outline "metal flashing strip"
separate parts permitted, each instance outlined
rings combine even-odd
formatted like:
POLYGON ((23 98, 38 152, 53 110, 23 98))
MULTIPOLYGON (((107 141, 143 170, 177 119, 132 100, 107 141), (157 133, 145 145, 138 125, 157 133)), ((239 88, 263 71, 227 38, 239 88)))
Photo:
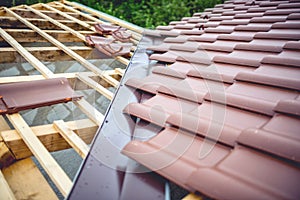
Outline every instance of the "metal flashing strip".
POLYGON ((130 102, 136 102, 148 98, 145 94, 141 95, 138 91, 129 87, 124 84, 128 79, 136 77, 146 77, 150 72, 152 64, 149 60, 146 52, 146 48, 156 42, 154 38, 147 37, 143 37, 138 46, 122 79, 119 87, 114 98, 111 103, 103 123, 99 129, 93 142, 89 153, 82 165, 80 171, 75 179, 73 187, 67 199, 82 199, 86 198, 91 199, 164 199, 170 195, 165 196, 165 190, 167 181, 143 166, 121 154, 121 151, 124 147, 133 137, 141 139, 148 139, 160 131, 160 127, 152 126, 145 126, 142 121, 136 124, 136 121, 132 119, 129 115, 121 114, 126 105, 130 102))

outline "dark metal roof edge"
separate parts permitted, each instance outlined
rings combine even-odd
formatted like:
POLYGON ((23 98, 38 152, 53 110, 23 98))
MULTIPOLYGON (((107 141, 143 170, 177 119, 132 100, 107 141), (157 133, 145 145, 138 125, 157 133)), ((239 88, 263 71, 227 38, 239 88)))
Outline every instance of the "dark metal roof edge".
MULTIPOLYGON (((133 56, 132 57, 118 88, 113 99, 110 104, 105 114, 105 117, 103 122, 99 128, 91 144, 90 152, 82 163, 78 172, 74 179, 74 184, 67 198, 65 199, 80 199, 80 197, 76 196, 80 190, 85 189, 82 185, 82 180, 88 181, 85 176, 87 176, 85 172, 94 169, 89 168, 92 162, 107 162, 102 165, 106 166, 103 173, 107 170, 111 172, 113 170, 117 173, 119 167, 124 170, 127 170, 122 167, 122 162, 119 166, 108 166, 110 161, 104 159, 104 155, 101 155, 95 151, 102 147, 104 140, 105 145, 108 145, 107 141, 112 142, 120 143, 125 146, 131 139, 135 128, 135 122, 127 115, 121 114, 124 108, 129 102, 137 102, 141 99, 141 94, 126 86, 125 83, 129 78, 142 78, 146 76, 150 73, 151 66, 149 66, 150 61, 146 52, 146 48, 161 39, 159 38, 152 38, 143 36, 133 56), (107 138, 107 133, 111 133, 111 138, 107 138), (118 124, 124 122, 128 124, 118 124), (115 119, 116 117, 120 117, 120 119, 115 119), (118 169, 112 169, 116 167, 118 169)), ((97 197, 88 196, 88 199, 97 199, 105 197, 116 198, 117 196, 122 200, 122 192, 123 182, 121 183, 115 183, 113 187, 117 187, 119 184, 119 190, 115 189, 114 192, 111 190, 107 190, 105 194, 99 192, 97 197), (116 197, 115 191, 118 191, 119 192, 116 197), (108 194, 106 193, 115 193, 113 194, 108 194)), ((169 199, 170 195, 166 189, 168 186, 166 180, 160 179, 162 191, 158 191, 158 193, 163 192, 162 199, 169 199)), ((114 155, 115 160, 125 156, 121 155, 122 146, 119 146, 120 151, 114 155)), ((103 147, 105 150, 101 154, 110 154, 111 149, 109 149, 114 147, 103 147)), ((154 196, 151 197, 153 191, 149 190, 149 197, 145 193, 144 199, 150 198, 154 198, 154 196)), ((125 168, 133 162, 127 158, 128 160, 125 168)), ((134 173, 135 169, 129 167, 130 173, 134 173)), ((94 171, 95 176, 96 175, 101 172, 99 167, 98 171, 94 171)), ((145 185, 153 183, 153 182, 145 180, 145 185)), ((135 196, 138 191, 131 191, 135 196)), ((125 174, 129 172, 125 171, 122 182, 124 180, 125 174)), ((88 177, 88 178, 97 179, 96 177, 88 177)), ((102 180, 97 180, 99 184, 102 180)), ((93 182, 96 180, 89 180, 93 182)), ((154 193, 153 195, 158 195, 154 193)), ((93 194, 88 193, 89 195, 93 194)))

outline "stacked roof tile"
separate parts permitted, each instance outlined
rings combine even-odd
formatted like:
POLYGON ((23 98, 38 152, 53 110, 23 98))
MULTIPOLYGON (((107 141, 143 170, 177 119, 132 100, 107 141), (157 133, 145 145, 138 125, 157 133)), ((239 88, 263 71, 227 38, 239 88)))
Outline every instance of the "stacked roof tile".
POLYGON ((298 0, 282 1, 260 1, 230 0, 211 9, 207 9, 202 13, 196 13, 191 17, 185 17, 180 21, 172 22, 167 26, 160 26, 154 31, 150 31, 145 34, 165 39, 161 44, 149 47, 151 60, 158 63, 150 75, 144 78, 130 78, 125 85, 145 94, 150 94, 148 99, 141 102, 128 104, 124 109, 125 113, 159 126, 163 129, 157 135, 146 141, 133 140, 124 147, 122 153, 192 192, 197 192, 218 199, 299 199, 300 170, 299 166, 300 158, 300 70, 300 4, 298 0))

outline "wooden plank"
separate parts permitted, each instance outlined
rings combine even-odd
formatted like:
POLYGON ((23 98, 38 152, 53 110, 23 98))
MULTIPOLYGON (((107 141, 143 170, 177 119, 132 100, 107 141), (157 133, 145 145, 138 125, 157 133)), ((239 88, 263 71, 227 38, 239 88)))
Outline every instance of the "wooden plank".
POLYGON ((42 63, 30 53, 21 45, 12 37, 1 28, 0 29, 0 36, 5 40, 19 53, 35 68, 45 77, 49 78, 53 76, 53 73, 42 63))
MULTIPOLYGON (((14 12, 21 16, 25 18, 39 18, 38 16, 31 12, 25 9, 23 4, 23 8, 13 9, 14 12)), ((65 18, 51 11, 47 10, 39 10, 44 14, 45 14, 50 17, 57 20, 65 20, 65 18)), ((79 14, 70 12, 65 12, 69 15, 81 20, 85 20, 85 18, 81 17, 79 14)), ((9 16, 8 14, 2 11, 2 13, 0 10, 0 15, 3 16, 9 16)))
POLYGON ((82 75, 78 75, 78 78, 84 83, 94 89, 101 94, 110 100, 112 100, 113 96, 113 93, 104 87, 87 76, 80 74, 82 75))
POLYGON ((3 167, 8 167, 10 165, 14 162, 15 162, 16 159, 4 142, 1 141, 0 144, 0 169, 5 168, 3 167))
MULTIPOLYGON (((37 200, 39 199, 56 200, 58 199, 56 195, 53 191, 31 158, 28 158, 17 162, 7 168, 3 169, 3 174, 5 178, 10 186, 13 193, 17 199, 23 200, 28 199, 37 200)), ((0 195, 2 195, 1 191, 0 195)))
MULTIPOLYGON (((35 57, 41 61, 48 61, 52 62, 59 61, 70 61, 74 60, 73 58, 68 55, 64 53, 64 51, 56 47, 26 47, 24 48, 28 51, 35 57)), ((18 54, 16 50, 10 47, 0 47, 0 63, 15 63, 15 62, 19 63, 27 61, 19 54, 18 54)), ((69 46, 68 48, 73 51, 77 54, 84 58, 93 59, 99 59, 108 58, 108 57, 98 53, 97 50, 95 50, 89 47, 83 46, 69 46)))
POLYGON ((47 9, 52 11, 53 12, 57 13, 62 16, 71 21, 73 21, 79 24, 84 27, 93 31, 96 32, 94 26, 91 26, 91 25, 80 20, 64 12, 58 10, 46 4, 41 4, 43 7, 47 9))
POLYGON ((191 193, 189 194, 182 199, 183 200, 202 200, 203 198, 193 193, 191 193))
POLYGON ((37 10, 32 8, 29 6, 25 5, 25 8, 29 10, 39 16, 49 21, 62 29, 66 31, 68 31, 75 36, 79 38, 83 41, 85 41, 85 36, 80 33, 77 31, 75 31, 71 28, 65 25, 50 17, 37 10))
POLYGON ((63 120, 58 120, 60 121, 54 121, 53 125, 59 132, 63 137, 73 148, 82 158, 85 158, 87 155, 89 151, 89 148, 85 142, 74 132, 69 128, 63 120))
MULTIPOLYGON (((16 40, 19 42, 49 42, 44 38, 42 37, 37 33, 31 30, 27 29, 3 29, 16 40)), ((64 30, 43 30, 47 33, 61 42, 81 42, 82 40, 74 36, 70 33, 64 30)), ((89 35, 95 33, 92 31, 80 31, 78 32, 84 35, 89 35)), ((0 42, 4 41, 0 36, 0 42)))
MULTIPOLYGON (((40 4, 44 7, 53 11, 53 12, 57 12, 57 13, 74 22, 86 28, 87 29, 91 29, 89 30, 95 31, 95 30, 94 26, 92 26, 89 24, 83 21, 81 21, 58 10, 49 6, 46 4, 40 4)), ((127 65, 129 64, 129 61, 127 59, 120 56, 117 56, 116 59, 123 63, 127 65)), ((62 28, 66 30, 66 29, 60 26, 62 28)), ((75 32, 77 32, 76 30, 75 32)), ((133 50, 135 50, 134 48, 133 50)))
MULTIPOLYGON (((62 3, 55 1, 56 2, 51 2, 62 7, 68 11, 78 14, 87 19, 91 21, 92 21, 103 24, 108 24, 107 22, 99 20, 99 19, 94 17, 90 15, 75 9, 73 7, 67 6, 62 3)), ((50 5, 53 6, 55 5, 50 5)))
MULTIPOLYGON (((51 123, 48 125, 44 125, 31 127, 31 129, 47 149, 49 152, 56 151, 71 148, 70 146, 58 132, 51 123)), ((26 145, 16 130, 8 130, 1 132, 3 139, 12 153, 15 155, 16 159, 26 158, 33 155, 30 150, 26 145)), ((85 119, 79 120, 69 122, 65 122, 67 126, 81 138, 86 144, 90 144, 98 128, 98 127, 94 122, 89 119, 85 119)))
POLYGON ((103 121, 104 117, 104 115, 102 114, 95 108, 84 99, 81 99, 81 100, 74 102, 92 121, 96 124, 100 126, 103 121))
MULTIPOLYGON (((112 85, 116 84, 114 83, 116 82, 111 82, 111 79, 106 79, 106 77, 104 76, 102 76, 102 70, 101 70, 91 63, 89 62, 66 46, 51 36, 43 31, 39 28, 35 26, 31 23, 25 19, 22 18, 18 15, 6 8, 4 8, 5 10, 32 29, 37 32, 43 37, 56 46, 62 50, 67 54, 76 60, 80 63, 85 67, 93 72, 98 75, 106 81, 112 85)), ((128 61, 127 64, 130 62, 127 60, 128 61)))
POLYGON ((2 173, 0 169, 0 191, 1 199, 4 200, 16 200, 16 199, 11 189, 10 188, 10 187, 5 179, 5 178, 2 173))
POLYGON ((54 159, 43 145, 34 133, 24 120, 20 114, 16 113, 16 114, 7 115, 8 118, 22 138, 31 151, 45 170, 49 176, 56 185, 60 191, 64 196, 66 196, 70 190, 72 186, 72 183, 68 176, 67 176, 63 170, 54 159))
MULTIPOLYGON (((27 26, 19 21, 13 17, 10 17, 0 16, 0 27, 3 28, 15 28, 17 27, 22 29, 23 28, 27 28, 27 26)), ((59 30, 61 29, 52 23, 44 19, 28 18, 23 18, 23 19, 28 21, 34 25, 44 30, 59 30)), ((56 20, 59 22, 64 24, 73 29, 80 31, 89 31, 89 30, 83 27, 72 21, 66 20, 56 20)), ((86 22, 89 23, 92 25, 96 23, 92 22, 86 22)))

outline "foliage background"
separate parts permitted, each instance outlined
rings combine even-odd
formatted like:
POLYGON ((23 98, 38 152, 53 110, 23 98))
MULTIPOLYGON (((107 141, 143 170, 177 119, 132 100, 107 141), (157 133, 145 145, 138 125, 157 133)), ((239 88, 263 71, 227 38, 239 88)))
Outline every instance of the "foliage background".
MULTIPOLYGON (((179 20, 184 17, 192 16, 193 13, 198 12, 202 12, 206 8, 214 7, 215 4, 222 3, 222 0, 129 0, 125 1, 119 0, 106 1, 96 0, 70 0, 72 1, 76 1, 89 7, 94 8, 101 11, 119 18, 133 23, 139 26, 149 28, 154 28, 159 25, 167 25, 171 21, 175 21, 179 20)), ((23 4, 32 4, 40 2, 46 3, 52 0, 1 0, 0 5, 3 6, 11 6, 23 4)))

